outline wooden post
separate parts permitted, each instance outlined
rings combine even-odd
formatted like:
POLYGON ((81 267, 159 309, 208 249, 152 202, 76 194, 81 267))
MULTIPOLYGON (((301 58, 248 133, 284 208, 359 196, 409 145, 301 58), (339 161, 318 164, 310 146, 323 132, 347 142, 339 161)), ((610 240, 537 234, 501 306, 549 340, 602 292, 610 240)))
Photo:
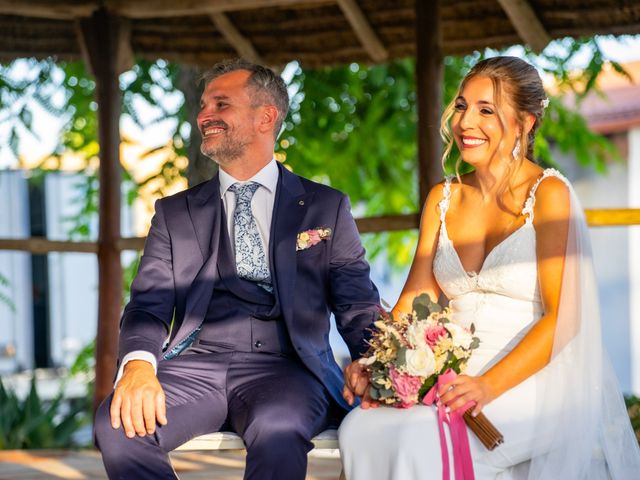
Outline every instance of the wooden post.
POLYGON ((439 134, 440 119, 442 111, 442 97, 444 73, 443 64, 441 21, 439 0, 426 1, 422 0, 416 0, 415 4, 416 14, 416 81, 418 118, 417 129, 419 192, 420 210, 423 205, 430 188, 442 178, 441 158, 442 144, 439 134))
POLYGON ((119 67, 123 64, 121 42, 121 26, 117 18, 111 15, 102 7, 90 17, 80 20, 80 32, 85 54, 96 80, 96 100, 98 104, 98 122, 100 150, 99 185, 99 226, 98 249, 99 285, 98 322, 96 345, 96 374, 94 400, 94 412, 100 403, 112 390, 117 357, 117 345, 122 302, 122 272, 120 252, 117 246, 120 235, 121 207, 121 170, 119 152, 120 141, 119 124, 121 109, 121 94, 119 86, 119 67))

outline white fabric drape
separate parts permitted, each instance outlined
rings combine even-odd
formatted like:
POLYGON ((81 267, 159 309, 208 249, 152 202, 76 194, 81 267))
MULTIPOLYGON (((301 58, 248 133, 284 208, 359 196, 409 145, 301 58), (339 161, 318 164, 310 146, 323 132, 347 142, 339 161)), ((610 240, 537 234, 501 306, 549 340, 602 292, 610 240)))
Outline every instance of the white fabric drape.
POLYGON ((533 446, 534 454, 529 466, 528 480, 573 479, 596 480, 640 480, 640 450, 630 423, 619 386, 602 344, 598 296, 588 232, 582 209, 573 189, 568 184, 571 194, 571 212, 559 310, 551 362, 538 374, 537 423, 538 434, 534 437, 544 439, 533 446))

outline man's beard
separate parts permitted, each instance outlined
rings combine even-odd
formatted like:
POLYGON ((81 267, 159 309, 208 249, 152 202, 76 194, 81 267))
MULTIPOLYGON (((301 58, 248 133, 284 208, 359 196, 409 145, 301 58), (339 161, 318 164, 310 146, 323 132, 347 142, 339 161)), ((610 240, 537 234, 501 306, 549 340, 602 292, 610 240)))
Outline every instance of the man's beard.
POLYGON ((222 139, 215 145, 208 146, 204 140, 201 145, 201 153, 208 157, 220 165, 227 165, 231 164, 236 160, 244 155, 248 146, 252 142, 248 135, 231 135, 227 129, 222 134, 222 139))

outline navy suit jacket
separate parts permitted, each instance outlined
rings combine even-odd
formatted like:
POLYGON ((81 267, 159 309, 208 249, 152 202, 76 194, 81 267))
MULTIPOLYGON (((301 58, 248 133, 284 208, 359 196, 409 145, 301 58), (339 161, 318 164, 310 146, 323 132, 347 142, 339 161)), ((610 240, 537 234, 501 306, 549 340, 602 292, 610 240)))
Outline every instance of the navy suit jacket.
MULTIPOLYGON (((330 313, 334 313, 337 326, 349 349, 352 359, 358 358, 366 349, 365 337, 378 312, 379 295, 369 276, 369 269, 347 197, 339 191, 297 176, 278 164, 280 173, 270 236, 271 248, 271 270, 278 289, 282 314, 293 345, 301 361, 324 385, 336 401, 345 409, 349 408, 341 395, 343 378, 329 345, 330 313), (329 227, 332 232, 331 237, 307 249, 296 251, 297 234, 306 230, 329 227)), ((156 202, 155 211, 137 274, 131 286, 131 300, 125 308, 121 322, 119 358, 134 350, 150 351, 160 362, 164 352, 172 352, 200 326, 206 313, 218 273, 217 264, 222 210, 219 189, 219 180, 217 175, 209 181, 156 202)))

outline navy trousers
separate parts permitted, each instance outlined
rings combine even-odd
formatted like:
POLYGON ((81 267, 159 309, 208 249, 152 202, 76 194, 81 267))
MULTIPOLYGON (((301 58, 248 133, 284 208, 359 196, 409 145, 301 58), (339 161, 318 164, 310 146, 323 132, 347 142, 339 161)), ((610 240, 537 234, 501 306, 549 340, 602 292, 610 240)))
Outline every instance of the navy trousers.
POLYGON ((102 403, 97 412, 94 427, 96 445, 100 449, 107 474, 111 480, 178 479, 167 456, 169 452, 194 437, 204 434, 219 431, 223 426, 237 432, 243 439, 247 448, 245 480, 304 480, 307 467, 307 453, 314 447, 309 440, 327 427, 330 407, 329 394, 320 382, 297 360, 279 355, 234 352, 186 354, 158 363, 158 378, 165 392, 168 425, 157 427, 154 434, 141 437, 127 438, 122 427, 116 430, 111 427, 109 411, 111 395, 102 403))

